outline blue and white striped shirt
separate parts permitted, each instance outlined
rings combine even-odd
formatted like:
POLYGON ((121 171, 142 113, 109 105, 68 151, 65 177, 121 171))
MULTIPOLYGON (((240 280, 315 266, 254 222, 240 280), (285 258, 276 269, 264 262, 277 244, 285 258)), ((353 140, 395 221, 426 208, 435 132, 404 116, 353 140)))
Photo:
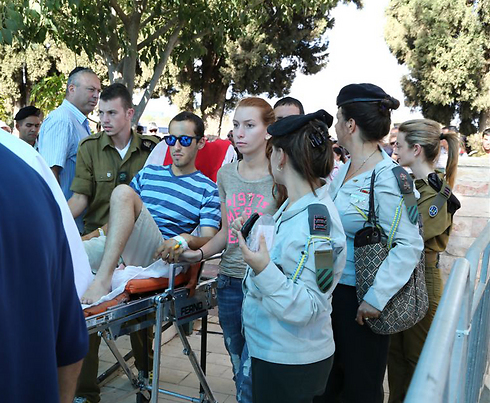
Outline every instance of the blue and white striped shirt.
POLYGON ((188 175, 174 176, 170 166, 146 165, 133 179, 130 185, 140 197, 154 219, 164 238, 169 238, 184 233, 191 233, 197 226, 219 228, 220 222, 220 203, 217 185, 199 171, 188 175))
POLYGON ((60 176, 60 185, 67 200, 71 197, 72 193, 70 189, 71 183, 75 175, 76 162, 76 158, 79 142, 90 134, 87 117, 77 108, 71 103, 66 98, 59 107, 50 113, 41 125, 39 137, 39 152, 50 167, 57 166, 61 167, 60 176))

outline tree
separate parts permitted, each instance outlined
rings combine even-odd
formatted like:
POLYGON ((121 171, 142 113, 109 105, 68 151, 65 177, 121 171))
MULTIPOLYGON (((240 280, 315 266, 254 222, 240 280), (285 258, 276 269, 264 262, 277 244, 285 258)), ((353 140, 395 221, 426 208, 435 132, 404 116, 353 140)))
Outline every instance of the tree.
POLYGON ((66 78, 71 70, 79 63, 90 67, 99 74, 106 70, 103 64, 97 57, 91 62, 86 54, 77 55, 62 45, 56 45, 49 36, 42 44, 33 43, 25 48, 19 43, 15 42, 11 45, 0 45, 0 92, 1 96, 0 101, 2 108, 0 117, 7 122, 11 123, 16 110, 27 105, 34 104, 42 109, 45 114, 59 105, 64 97, 66 78))
POLYGON ((475 122, 482 129, 490 123, 490 0, 391 0, 387 12, 388 18, 385 33, 386 40, 392 52, 401 64, 406 64, 410 73, 401 80, 407 104, 413 107, 421 107, 423 115, 448 125, 453 118, 458 116, 461 122, 460 131, 464 134, 474 133, 477 129, 475 122))
POLYGON ((92 59, 97 55, 103 59, 106 65, 110 82, 121 81, 132 91, 144 66, 149 68, 152 74, 148 81, 144 83, 144 94, 141 102, 137 105, 134 120, 138 120, 153 92, 172 52, 178 43, 186 44, 175 58, 181 64, 201 53, 203 48, 199 43, 199 38, 211 35, 218 39, 225 31, 235 29, 240 14, 237 10, 246 13, 249 8, 246 1, 234 0, 189 0, 184 2, 177 0, 131 0, 127 1, 109 0, 18 0, 11 2, 0 2, 0 10, 4 23, 0 33, 5 43, 12 43, 12 37, 21 43, 42 42, 47 32, 77 54, 83 51, 92 59), (29 11, 21 13, 24 8, 29 11))
MULTIPOLYGON (((269 97, 280 97, 288 93, 298 70, 306 74, 315 74, 325 66, 328 56, 327 52, 328 42, 322 40, 322 36, 334 23, 328 12, 338 4, 338 0, 331 1, 318 1, 313 6, 290 10, 265 3, 262 10, 267 17, 252 19, 238 31, 230 31, 224 41, 216 41, 213 36, 201 40, 205 52, 195 60, 190 60, 180 69, 170 69, 163 92, 182 108, 195 108, 197 95, 200 95, 200 110, 204 120, 218 119, 220 123, 226 109, 235 104, 237 99, 245 93, 256 95, 266 92, 269 97)), ((356 5, 361 6, 360 1, 355 1, 356 5)))
MULTIPOLYGON (((83 50, 90 58, 101 57, 107 67, 110 82, 121 81, 132 91, 135 86, 144 88, 144 95, 136 110, 134 121, 138 120, 155 89, 171 55, 173 62, 178 69, 188 70, 197 59, 221 57, 221 52, 229 46, 229 38, 238 40, 246 32, 259 27, 272 38, 266 27, 278 34, 280 30, 273 24, 290 24, 300 15, 316 16, 322 9, 325 14, 340 0, 256 0, 252 2, 245 0, 126 0, 0 0, 0 15, 2 23, 0 40, 10 44, 14 41, 26 46, 33 42, 42 43, 47 33, 79 55, 83 50), (144 71, 150 73, 150 77, 145 77, 144 71)), ((241 67, 243 80, 248 80, 248 66, 259 59, 266 60, 268 56, 264 53, 271 45, 266 43, 267 35, 263 37, 257 34, 252 39, 241 41, 242 49, 258 44, 263 50, 260 57, 253 59, 245 58, 241 67)), ((301 58, 298 52, 288 51, 289 71, 295 70, 295 61, 301 58)), ((306 50, 314 41, 305 37, 297 42, 299 49, 306 50)), ((204 111, 213 110, 213 101, 206 107, 206 100, 214 97, 205 97, 204 111)), ((315 25, 312 31, 321 34, 324 24, 315 25)), ((284 79, 276 79, 276 86, 287 85, 284 79)), ((220 64, 208 63, 210 69, 220 68, 220 64)), ((270 64, 269 72, 274 76, 276 69, 270 64)), ((324 59, 319 55, 318 61, 320 66, 324 59)), ((234 73, 233 78, 238 84, 238 75, 234 73)), ((203 83, 210 86, 212 81, 208 80, 203 83)), ((287 25, 281 25, 287 30, 287 25)))

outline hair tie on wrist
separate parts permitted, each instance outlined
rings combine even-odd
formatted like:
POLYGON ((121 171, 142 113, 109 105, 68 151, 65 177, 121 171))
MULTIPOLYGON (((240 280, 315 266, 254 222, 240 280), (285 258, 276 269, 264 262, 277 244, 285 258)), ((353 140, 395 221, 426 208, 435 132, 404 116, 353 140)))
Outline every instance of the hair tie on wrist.
POLYGON ((200 260, 201 262, 204 258, 204 254, 201 248, 197 249, 201 252, 201 256, 200 260))

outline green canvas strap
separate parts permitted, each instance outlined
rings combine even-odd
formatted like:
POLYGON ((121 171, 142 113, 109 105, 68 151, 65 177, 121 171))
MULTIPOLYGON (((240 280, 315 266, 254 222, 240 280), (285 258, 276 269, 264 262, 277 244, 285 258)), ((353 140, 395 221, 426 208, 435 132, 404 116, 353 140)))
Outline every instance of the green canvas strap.
POLYGON ((395 176, 399 186, 408 213, 408 217, 411 223, 415 225, 418 221, 419 215, 417 205, 417 201, 413 192, 413 181, 412 179, 405 169, 400 166, 395 166, 392 170, 395 176))
POLYGON ((432 218, 436 217, 438 213, 451 196, 452 193, 450 188, 444 180, 442 186, 435 198, 433 204, 430 205, 428 213, 429 213, 429 217, 432 218))

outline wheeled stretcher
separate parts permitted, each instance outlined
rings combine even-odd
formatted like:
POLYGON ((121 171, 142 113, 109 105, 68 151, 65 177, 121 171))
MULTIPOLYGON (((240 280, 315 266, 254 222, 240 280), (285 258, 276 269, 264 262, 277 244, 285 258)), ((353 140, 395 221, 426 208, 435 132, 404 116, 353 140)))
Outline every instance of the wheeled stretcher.
MULTIPOLYGON (((188 280, 188 275, 191 271, 174 276, 174 267, 171 267, 169 278, 134 280, 129 281, 124 292, 112 300, 102 304, 85 310, 86 322, 89 334, 96 333, 102 337, 119 364, 129 379, 138 397, 138 401, 149 401, 151 392, 151 403, 157 402, 159 393, 169 395, 193 402, 217 402, 205 377, 207 337, 207 320, 208 310, 217 305, 216 286, 216 278, 200 281, 193 296, 189 297, 189 290, 184 287, 188 280), (200 383, 200 398, 191 397, 159 388, 162 332, 168 329, 174 325, 183 346, 183 354, 188 357, 200 383), (135 375, 116 346, 115 341, 118 337, 143 329, 150 331, 155 326, 153 370, 153 378, 150 385, 147 368, 142 378, 135 375), (202 319, 201 344, 201 358, 199 363, 181 326, 197 319, 202 319)), ((146 343, 149 337, 144 337, 146 343)))

